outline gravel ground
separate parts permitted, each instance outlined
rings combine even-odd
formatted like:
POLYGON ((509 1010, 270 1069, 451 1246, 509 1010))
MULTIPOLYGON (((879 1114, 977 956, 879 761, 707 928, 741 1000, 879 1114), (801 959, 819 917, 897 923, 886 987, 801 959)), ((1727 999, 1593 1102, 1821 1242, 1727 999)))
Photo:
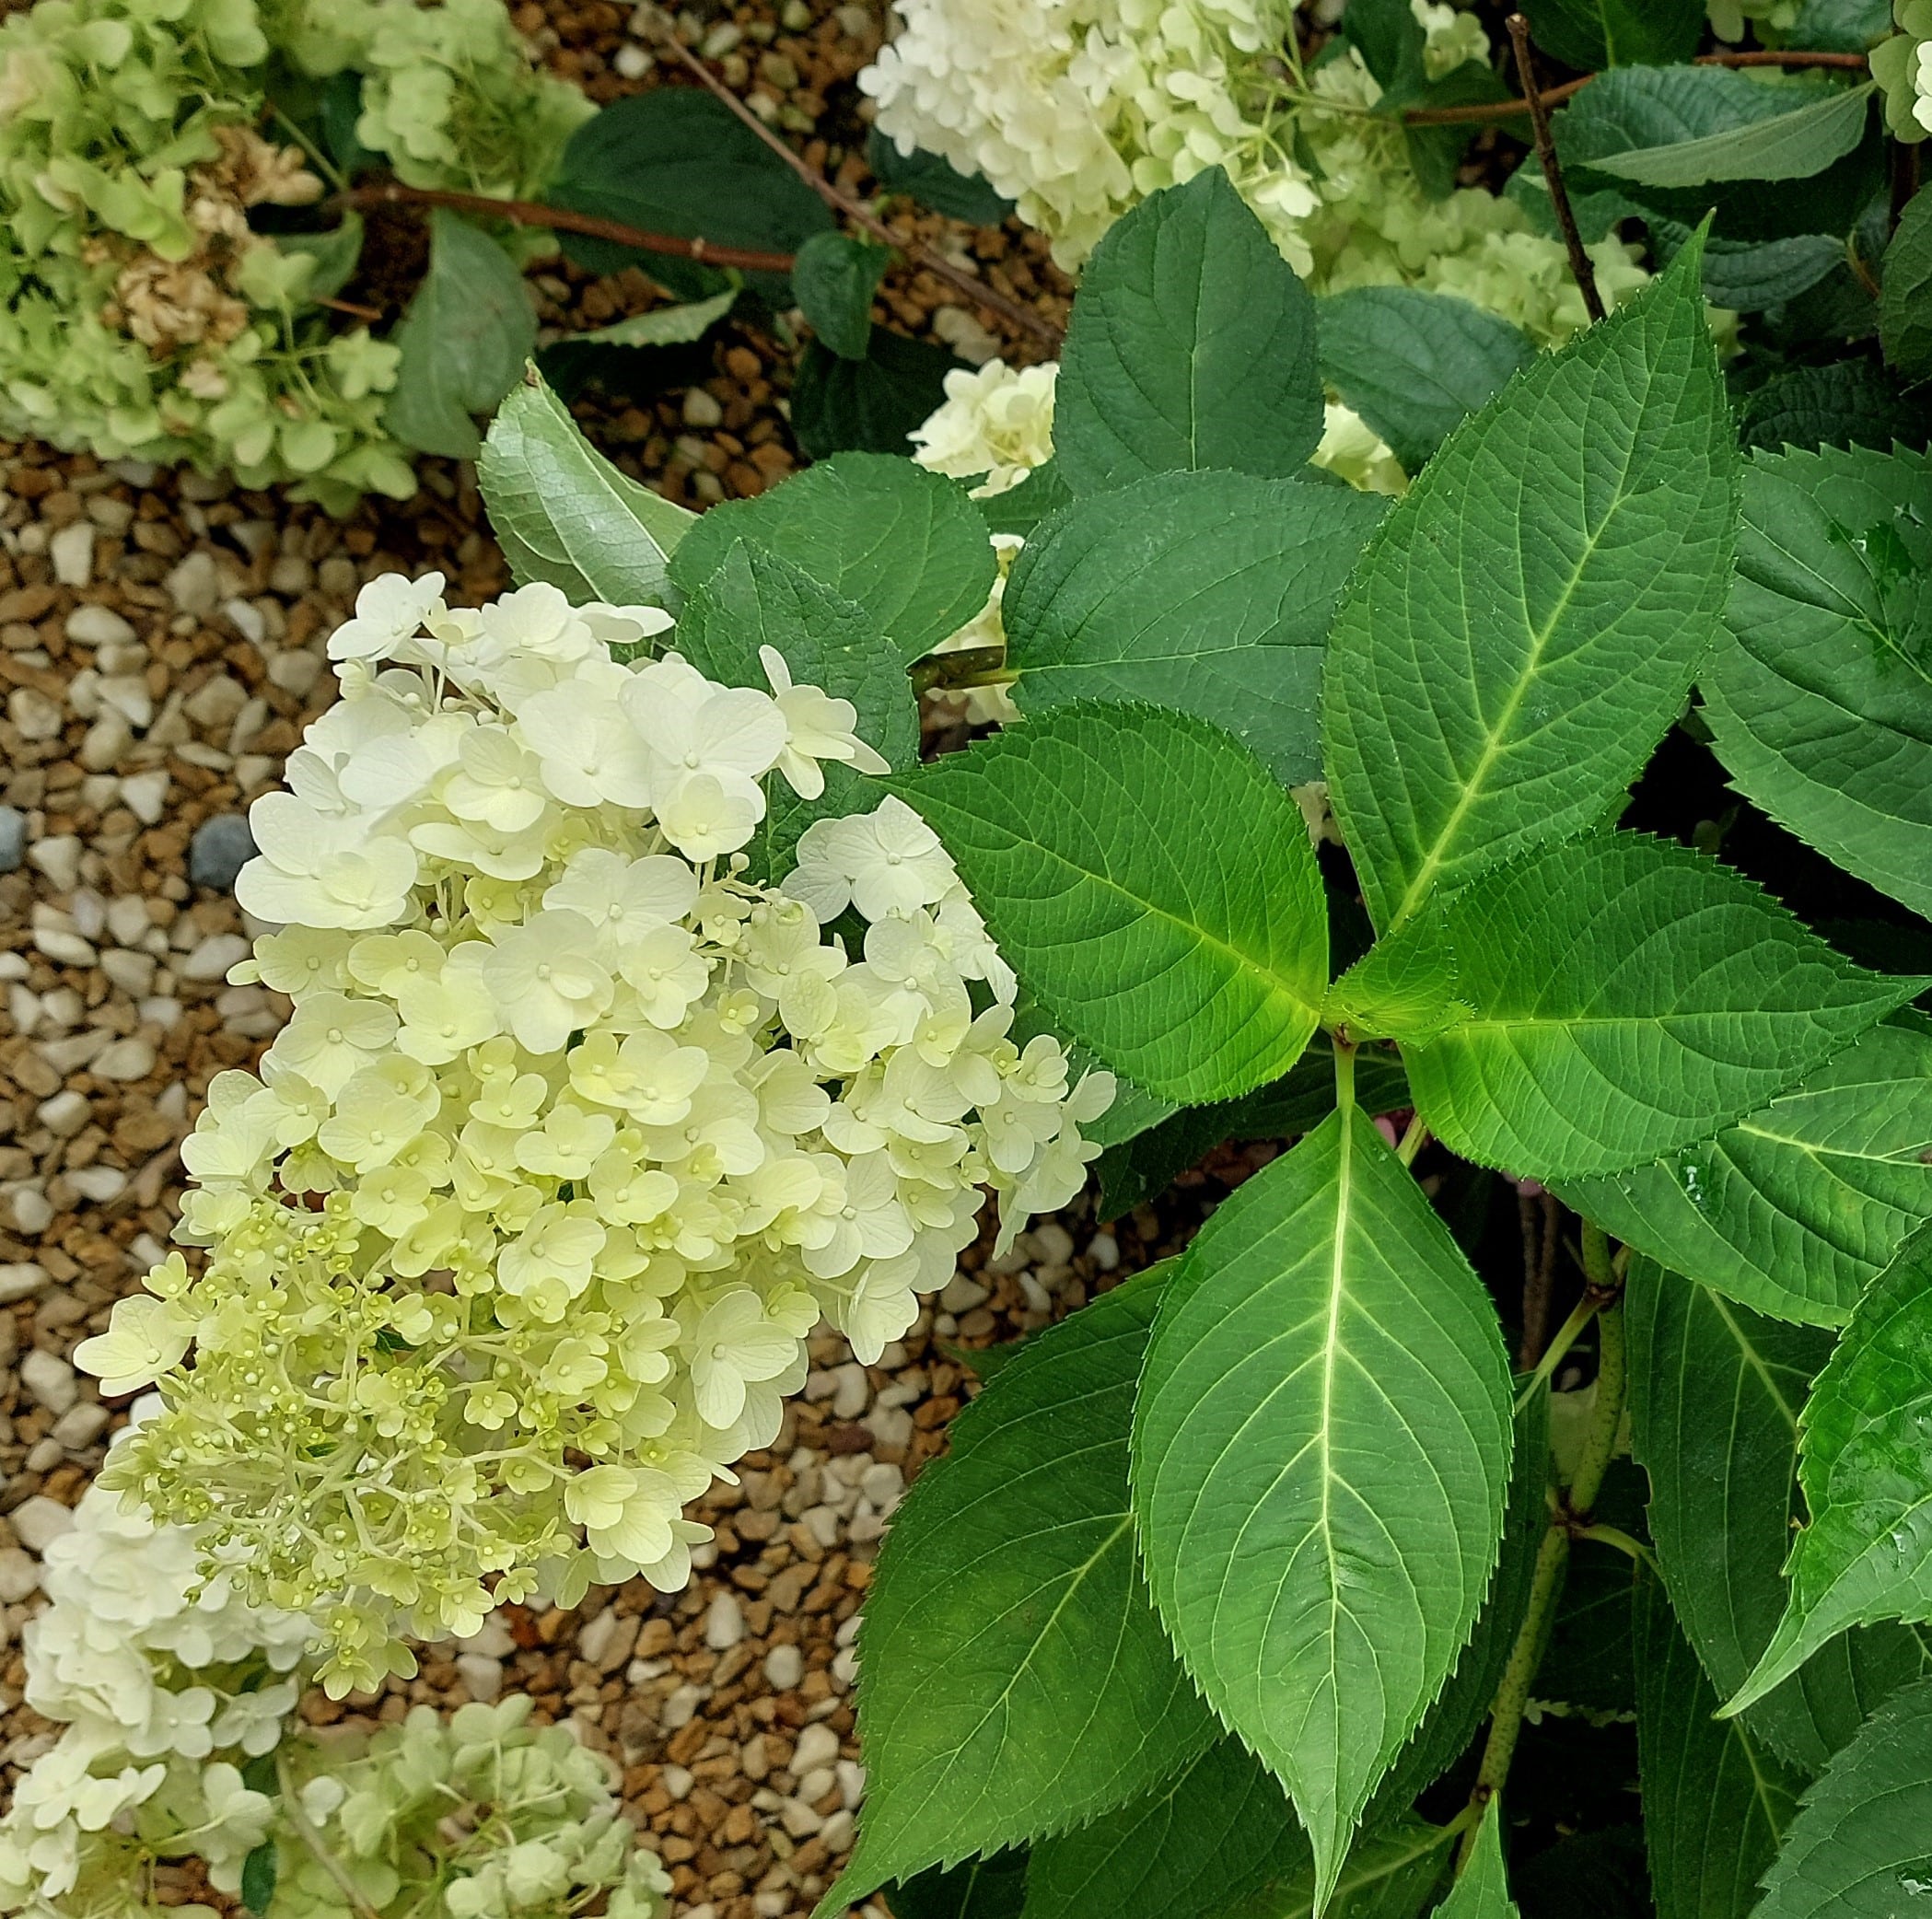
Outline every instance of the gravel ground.
MULTIPOLYGON (((194 476, 0 443, 0 1788, 53 1737, 21 1702, 20 1630, 38 1604, 39 1551, 64 1527, 119 1419, 68 1356, 165 1249, 181 1189, 178 1147, 214 1073, 251 1064, 288 1010, 279 994, 225 983, 250 932, 229 894, 234 869, 250 850, 242 816, 333 691, 322 647, 364 580, 381 571, 441 567, 454 600, 481 600, 508 585, 467 468, 426 460, 414 501, 368 503, 349 520, 194 476)), ((972 1382, 955 1354, 1042 1326, 1165 1247, 1170 1231, 1151 1211, 1100 1230, 1085 1204, 1039 1226, 995 1266, 981 1245, 909 1338, 867 1369, 827 1334, 780 1439, 699 1511, 718 1531, 689 1591, 661 1598, 642 1583, 594 1592, 575 1612, 504 1609, 473 1641, 425 1649, 421 1675, 378 1696, 303 1703, 318 1723, 523 1690, 610 1758, 629 1806, 674 1874, 680 1919, 803 1919, 848 1851, 862 1778, 852 1732, 853 1639, 880 1536, 911 1475, 936 1452, 972 1382)), ((737 325, 716 337, 709 378, 648 401, 587 406, 592 436, 628 471, 691 506, 760 492, 797 464, 785 411, 788 359, 769 338, 737 325)), ((779 0, 680 17, 728 80, 812 160, 853 190, 866 188, 854 76, 878 44, 876 10, 779 0)), ((522 6, 518 23, 599 100, 655 83, 654 63, 620 6, 522 6)), ((1034 237, 920 217, 903 226, 1014 297, 1064 319, 1067 290, 1034 237)), ((878 318, 976 356, 1036 357, 1031 343, 995 340, 937 281, 900 269, 882 288, 878 318)), ((658 297, 639 274, 596 283, 562 267, 537 277, 547 328, 601 324, 658 297)))

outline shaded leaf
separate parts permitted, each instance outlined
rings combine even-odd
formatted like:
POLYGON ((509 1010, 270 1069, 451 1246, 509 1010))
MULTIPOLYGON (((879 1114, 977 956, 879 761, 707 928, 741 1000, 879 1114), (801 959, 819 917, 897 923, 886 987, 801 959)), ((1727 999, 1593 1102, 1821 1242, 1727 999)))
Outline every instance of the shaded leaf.
POLYGON ((1714 1720, 1717 1698, 1675 1619, 1663 1588, 1656 1578, 1640 1573, 1635 1599, 1640 1777, 1651 1881, 1659 1919, 1746 1919, 1756 1902, 1758 1883, 1795 1817, 1800 1780, 1761 1746, 1741 1723, 1714 1720))
POLYGON ((1518 1909, 1510 1899, 1501 1838, 1504 1816, 1500 1799, 1491 1799, 1482 1817, 1474 1849, 1448 1895, 1437 1909, 1438 1919, 1518 1919, 1518 1909))
POLYGON ((1643 835, 1620 832, 1546 849, 1484 875, 1403 933, 1403 940, 1446 947, 1457 996, 1472 1009, 1457 1025, 1403 1049, 1418 1111, 1450 1149, 1479 1162, 1550 1181, 1621 1169, 1662 1157, 1751 1112, 1914 995, 1920 983, 1867 972, 1844 959, 1753 884, 1698 853, 1643 835))
POLYGON ((395 382, 384 410, 385 425, 402 444, 417 450, 457 458, 475 458, 483 445, 472 416, 493 411, 517 383, 536 343, 536 320, 520 272, 497 242, 461 217, 440 207, 430 209, 430 266, 392 336, 400 354, 395 382))
POLYGON ((1235 1192, 1201 1231, 1168 1291, 1143 1374, 1135 1416, 1134 1496, 1157 1604, 1209 1703, 1286 1785, 1313 1846, 1318 1894, 1333 1885, 1364 1806, 1452 1671, 1489 1585, 1500 1539, 1511 1452, 1508 1377, 1493 1306, 1446 1228, 1366 1117, 1348 1108, 1235 1192))
POLYGON ((1591 157, 1594 170, 1650 188, 1686 189, 1720 181, 1775 181, 1804 178, 1820 172, 1853 150, 1864 136, 1872 90, 1871 83, 1825 92, 1803 104, 1688 139, 1591 157))
POLYGON ((1020 1919, 1026 1903, 1030 1864, 1025 1852, 1004 1852, 988 1858, 973 1858, 949 1869, 934 1868, 905 1883, 885 1888, 885 1899, 895 1919, 1020 1919))
POLYGON ((1923 1682, 1895 1695, 1884 1704, 1806 1794, 1783 1850, 1772 1867, 1754 1919, 1899 1919, 1932 1890, 1932 1682, 1923 1682))
POLYGON ((565 335, 554 344, 619 348, 644 348, 686 343, 698 339, 730 310, 739 296, 739 287, 731 286, 708 299, 662 306, 602 327, 565 335))
POLYGON ((1696 52, 1705 21, 1704 8, 1693 0, 1524 0, 1537 47, 1567 64, 1592 73, 1612 66, 1647 64, 1666 64, 1687 60, 1696 52))
POLYGON ((1487 405, 1513 374, 1534 359, 1534 348, 1519 328, 1460 298, 1404 286, 1360 287, 1318 300, 1321 371, 1342 398, 1387 442, 1406 471, 1416 472, 1461 419, 1487 405))
POLYGON ((893 256, 889 249, 837 232, 814 234, 799 248, 792 273, 793 293, 807 320, 827 347, 844 360, 864 360, 868 353, 872 332, 870 311, 875 293, 893 256))
POLYGON ((1400 925, 1432 890, 1453 889, 1495 858, 1596 825, 1609 813, 1681 705, 1721 611, 1731 550, 1735 463, 1723 390, 1708 340, 1695 248, 1686 248, 1670 273, 1561 352, 1537 360, 1450 438, 1387 516, 1359 564, 1332 636, 1323 685, 1323 732, 1332 800, 1378 928, 1400 925))
POLYGON ((1218 166, 1183 184, 1152 193, 1109 229, 1086 268, 1067 333, 1054 405, 1055 463, 1076 494, 1120 485, 1149 473, 1218 468, 1289 479, 1305 464, 1322 435, 1323 411, 1312 299, 1218 166))
POLYGON ((753 499, 722 503, 701 516, 675 562, 673 582, 685 591, 714 572, 739 541, 777 553, 864 611, 890 636, 903 664, 917 658, 979 612, 994 583, 995 565, 975 507, 954 483, 899 458, 848 453, 814 465, 753 499))
POLYGON ((1030 714, 1083 698, 1144 700, 1199 715, 1235 734, 1286 783, 1311 780, 1321 772, 1317 721, 1322 648, 1347 572, 1382 510, 1373 496, 1229 473, 1158 474, 1075 505, 1037 530, 1015 563, 1001 605, 1009 662, 1021 671, 1015 696, 1030 714))
POLYGON ((910 435, 943 402, 945 376, 964 365, 943 347, 874 325, 862 358, 843 358, 816 339, 809 343, 797 366, 792 395, 792 427, 801 448, 814 460, 852 450, 906 457, 910 435))
POLYGON ((494 532, 518 585, 547 580, 576 603, 676 605, 669 582, 669 558, 699 518, 620 472, 591 448, 556 396, 532 373, 508 391, 493 422, 479 461, 478 479, 494 532))
POLYGON ((1833 450, 1754 457, 1747 470, 1737 577, 1727 615, 1728 637, 1714 651, 1702 677, 1705 712, 1718 753, 1736 785, 1773 817, 1837 863, 1923 914, 1932 911, 1932 455, 1833 450))
MULTIPOLYGON (((1676 1615, 1719 1697, 1737 1688, 1768 1643, 1787 1599, 1781 1568, 1790 1543, 1797 1488, 1798 1410, 1832 1344, 1828 1333, 1765 1319, 1647 1259, 1631 1264, 1626 1289, 1633 1450, 1650 1480, 1649 1526, 1659 1569, 1676 1615)), ((1815 1774, 1849 1738, 1875 1702, 1921 1671, 1922 1655, 1915 1634, 1889 1625, 1859 1629, 1826 1647, 1737 1723, 1803 1774, 1815 1774)))
POLYGON ((1754 1669, 1723 1709, 1732 1715, 1764 1695, 1848 1626, 1887 1620, 1932 1622, 1932 1474, 1926 1470, 1932 1427, 1932 1228, 1920 1227, 1871 1285, 1811 1390, 1800 1420, 1798 1475, 1810 1519, 1797 1536, 1786 1566, 1790 1589, 1785 1612, 1754 1669))
POLYGON ((1136 1559, 1127 1486, 1128 1425, 1135 1381, 1160 1289, 1150 1274, 1105 1295, 1061 1324, 1029 1340, 953 1425, 950 1453, 925 1469, 898 1514, 881 1553, 860 1634, 859 1725, 868 1783, 855 1859, 820 1911, 838 1913, 888 1879, 1054 1832, 1132 1800, 1205 1749, 1216 1730, 1151 1609, 1136 1559))
POLYGON ((939 832, 1003 954, 1061 1028, 1146 1089, 1184 1102, 1229 1098, 1284 1075, 1309 1041, 1326 980, 1327 917, 1316 865, 1297 803, 1232 737, 1196 717, 1138 704, 1084 703, 1067 705, 888 783, 939 832))
POLYGON ((1886 250, 1880 308, 1880 336, 1887 360, 1909 377, 1921 378, 1932 373, 1932 195, 1920 192, 1907 204, 1886 250))
POLYGON ((1050 459, 1006 492, 976 502, 991 534, 1010 533, 1028 538, 1047 516, 1072 503, 1073 496, 1053 459, 1050 459))
POLYGON ((867 138, 867 161, 881 192, 903 193, 934 211, 977 226, 999 225, 1013 210, 1011 204, 980 176, 961 172, 941 156, 920 150, 902 155, 895 141, 874 128, 867 138))
POLYGON ((1922 400, 1907 395, 1897 378, 1869 360, 1856 358, 1796 367, 1769 380, 1747 399, 1740 413, 1740 441, 1746 448, 1766 448, 1870 446, 1889 452, 1895 440, 1922 448, 1932 436, 1932 414, 1922 400))
POLYGON ((276 242, 285 252, 308 254, 314 262, 303 298, 311 302, 334 297, 353 278, 360 260, 366 227, 360 215, 353 211, 344 212, 336 227, 324 232, 276 235, 276 242))
POLYGON ((1823 1326, 1843 1324, 1868 1284, 1919 1221, 1932 1215, 1932 1025, 1911 1010, 1893 1015, 1753 1114, 1657 1162, 1607 1178, 1559 1183, 1559 1196, 1615 1237, 1719 1293, 1778 1318, 1823 1326))

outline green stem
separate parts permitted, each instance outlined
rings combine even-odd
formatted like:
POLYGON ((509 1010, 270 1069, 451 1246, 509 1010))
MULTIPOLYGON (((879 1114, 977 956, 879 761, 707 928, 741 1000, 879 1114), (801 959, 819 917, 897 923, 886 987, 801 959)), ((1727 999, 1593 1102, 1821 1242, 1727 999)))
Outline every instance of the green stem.
POLYGON ((915 663, 909 670, 915 695, 935 691, 951 691, 1013 682, 1019 675, 1007 665, 1005 646, 988 645, 931 655, 915 663))
POLYGON ((1428 1140, 1427 1127, 1419 1114, 1414 1114, 1396 1148, 1398 1159, 1404 1168, 1411 1168, 1428 1140))
POLYGON ((343 1894, 357 1919, 380 1919, 380 1915, 367 1901, 347 1870, 328 1845, 302 1807, 285 1749, 275 1751, 275 1769, 282 1813, 294 1832, 343 1894))
POLYGON ((1612 1547, 1644 1565, 1655 1576, 1658 1572, 1654 1554, 1644 1543, 1619 1529, 1601 1523, 1593 1524, 1577 1529, 1575 1538, 1593 1541, 1612 1547))
POLYGON ((1593 1290, 1586 1293, 1550 1343, 1536 1368, 1529 1377, 1516 1401, 1515 1411, 1522 1412, 1536 1392, 1548 1383, 1575 1343, 1601 1308, 1604 1300, 1593 1290))
MULTIPOLYGON (((1606 1537, 1614 1528, 1597 1532, 1589 1517, 1614 1452, 1622 1424, 1627 1384, 1627 1364, 1621 1284, 1603 1231, 1585 1220, 1583 1227, 1584 1266, 1590 1284, 1585 1301, 1572 1316, 1578 1332, 1593 1312, 1599 1320, 1599 1365, 1593 1408, 1570 1486, 1554 1496, 1550 1520, 1538 1552, 1528 1609, 1492 1706, 1490 1729, 1470 1802, 1480 1809, 1496 1796, 1507 1777, 1534 1679, 1543 1656, 1565 1580, 1572 1541, 1577 1536, 1606 1537)), ((1465 1858, 1473 1846, 1475 1828, 1462 1841, 1465 1858)), ((1567 1324, 1558 1340, 1576 1337, 1567 1324)))
POLYGON ((1333 1039, 1333 1050, 1336 1082, 1336 1101, 1338 1110, 1345 1116, 1352 1112, 1356 1105, 1355 1075, 1356 1049, 1337 1033, 1333 1039))

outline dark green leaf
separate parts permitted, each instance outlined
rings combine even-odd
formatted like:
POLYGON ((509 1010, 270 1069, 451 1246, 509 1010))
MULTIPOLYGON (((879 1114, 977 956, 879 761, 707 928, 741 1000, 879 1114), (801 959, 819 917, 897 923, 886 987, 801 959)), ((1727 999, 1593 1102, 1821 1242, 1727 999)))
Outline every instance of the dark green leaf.
POLYGON ((1359 1834, 1351 1848, 1325 1905, 1320 1894, 1320 1880, 1312 1862, 1286 1879, 1225 1910, 1225 1919, 1419 1919, 1449 1868, 1453 1838, 1446 1830, 1411 1817, 1359 1834))
POLYGON ((1089 1824, 1034 1845, 1024 1919, 1104 1919, 1104 1915, 1158 1914, 1161 1919, 1219 1919, 1236 1902, 1308 1868, 1309 1846, 1279 1783, 1236 1739, 1224 1737, 1150 1794, 1089 1824))
POLYGON ((820 1910, 840 1913, 887 1879, 1060 1831, 1129 1802, 1205 1750, 1216 1730, 1150 1608, 1136 1558, 1127 1485, 1128 1425, 1135 1382, 1160 1289, 1151 1275, 1116 1289, 1025 1345, 953 1425, 949 1454, 926 1468, 895 1519, 868 1596, 861 1635, 860 1730, 869 1785, 854 1862, 820 1910))
MULTIPOLYGON (((1714 238, 1705 243, 1702 283, 1707 300, 1740 311, 1754 312, 1784 304, 1801 296, 1845 262, 1845 246, 1842 238, 1818 234, 1791 236, 1764 241, 1714 238)), ((1657 218, 1651 220, 1652 237, 1664 257, 1671 258, 1693 230, 1681 223, 1657 218)))
POLYGON ((277 242, 285 252, 308 254, 315 262, 304 296, 310 302, 335 297, 355 274, 361 256, 365 229, 361 215, 352 211, 343 214, 337 227, 324 232, 278 235, 277 242))
POLYGON ((1932 1214, 1932 1117, 1926 1091, 1932 1083, 1932 1026, 1910 1009, 1895 1014, 1754 1113, 1660 1161, 1611 1178, 1563 1182, 1559 1196, 1623 1240, 1716 1291, 1780 1319, 1830 1326, 1846 1320, 1864 1288, 1915 1226, 1932 1214))
POLYGON ((700 517, 671 567, 674 584, 686 593, 717 569, 732 545, 741 541, 784 558, 861 610, 890 637, 903 665, 922 656, 981 611, 995 580, 995 564, 975 507, 955 483, 902 459, 859 453, 840 455, 795 475, 755 499, 723 503, 700 517))
POLYGON ((892 257, 890 250, 836 231, 813 234, 798 250, 792 273, 793 293, 805 317, 823 343, 842 358, 859 361, 867 357, 872 334, 870 310, 876 291, 892 257))
POLYGON ((1724 1709, 1732 1714, 1763 1696, 1850 1625, 1890 1620, 1932 1622, 1932 1476, 1926 1468, 1932 1425, 1932 1228, 1921 1227, 1874 1281, 1814 1383, 1800 1420, 1798 1476, 1810 1517, 1786 1563, 1789 1591, 1786 1611, 1754 1669, 1724 1709))
POLYGON ((942 347, 874 325, 863 359, 844 359, 816 340, 809 343, 797 366, 792 398, 792 426, 801 448, 815 460, 853 450, 906 456, 909 436, 945 400, 945 377, 963 365, 942 347))
POLYGON ((1057 466, 1076 494, 1121 485, 1148 473, 1222 468, 1269 477, 1293 478, 1319 443, 1324 423, 1313 301, 1218 166, 1182 185, 1155 192, 1114 225, 1087 265, 1067 335, 1057 389, 1054 426, 1057 466))
POLYGON ((278 1878, 278 1857, 276 1842, 272 1838, 251 1849, 243 1859, 239 1890, 243 1905, 259 1919, 267 1913, 275 1895, 278 1878))
POLYGON ((1297 803, 1230 735, 1193 716, 1138 704, 1086 703, 1067 705, 889 783, 938 831, 1004 955, 1060 1027, 1148 1091, 1186 1103, 1230 1098, 1282 1076, 1311 1038, 1326 977, 1326 912, 1315 861, 1297 803))
POLYGON ((1512 1440, 1507 1372, 1494 1307, 1438 1217, 1366 1117, 1349 1108, 1238 1189, 1204 1227, 1170 1286, 1144 1369, 1135 1416, 1134 1497, 1157 1604, 1208 1702, 1286 1785, 1313 1846, 1318 1893, 1332 1888, 1365 1805, 1452 1671, 1488 1588, 1501 1536, 1512 1440))
MULTIPOLYGON (((1717 1692, 1707 1710, 1740 1684, 1771 1637, 1786 1601, 1781 1568, 1790 1543, 1796 1497, 1798 1409, 1832 1343, 1828 1333, 1767 1320, 1647 1259, 1633 1261, 1626 1290, 1633 1448, 1650 1483, 1649 1525, 1658 1564, 1676 1615, 1717 1692)), ((1863 1627, 1821 1649, 1799 1671, 1736 1722, 1807 1776, 1821 1769, 1883 1694, 1918 1675, 1923 1659, 1916 1637, 1903 1628, 1863 1627)))
POLYGON ((532 373, 507 392, 493 422, 479 459, 478 479, 494 532, 519 585, 542 580, 556 586, 576 604, 597 599, 612 604, 676 605, 669 581, 669 558, 699 518, 624 475, 592 449, 556 396, 532 373))
POLYGON ((1025 1852, 1003 1852, 991 1857, 968 1860, 949 1869, 934 1868, 907 1882, 886 1887, 884 1895, 894 1919, 1020 1919, 1028 1902, 1029 1862, 1025 1852))
POLYGON ((1403 936, 1444 949, 1457 996, 1473 1010, 1438 1036, 1407 1044, 1404 1057, 1418 1109, 1438 1138, 1465 1157, 1546 1181, 1621 1169, 1667 1155, 1754 1111, 1914 995, 1920 984, 1855 968, 1756 887, 1701 854, 1646 836, 1620 832, 1543 850, 1478 878, 1403 936))
MULTIPOLYGON (((1557 1603, 1549 1639, 1534 1681, 1533 1695, 1589 1713, 1626 1715, 1635 1710, 1635 1669, 1631 1627, 1634 1562, 1623 1550, 1600 1541, 1576 1541, 1571 1549, 1562 1593, 1557 1603)), ((1588 1395, 1556 1394, 1559 1403, 1588 1395)))
MULTIPOLYGON (((816 192, 717 100, 695 87, 660 87, 611 102, 576 130, 566 146, 560 176, 547 193, 552 204, 647 230, 760 250, 794 253, 812 234, 831 230, 836 221, 816 192)), ((717 270, 665 254, 643 254, 604 239, 560 233, 566 256, 593 273, 612 273, 634 264, 681 298, 704 297, 720 290, 717 270)), ((768 299, 786 299, 786 276, 758 273, 751 281, 768 299)))
POLYGON ((1046 517, 1071 503, 1073 495, 1059 471, 1057 462, 1051 459, 1006 492, 976 502, 991 534, 1015 534, 1028 538, 1046 517))
MULTIPOLYGON (((1821 172, 1857 146, 1866 130, 1872 87, 1868 84, 1827 91, 1783 110, 1746 119, 1720 130, 1669 143, 1594 155, 1589 165, 1597 171, 1644 187, 1683 190, 1723 181, 1773 181, 1807 178, 1821 172)), ((1722 74, 1725 69, 1684 68, 1684 75, 1722 74)))
POLYGON ((1413 288, 1379 286, 1356 289, 1319 300, 1321 371, 1342 398, 1387 442, 1406 471, 1417 472, 1453 427, 1491 401, 1513 374, 1534 359, 1534 351, 1519 329, 1460 298, 1413 288))
POLYGON ((997 226, 1012 212, 1012 204, 978 175, 963 173, 942 157, 918 149, 902 155, 894 140, 874 129, 867 138, 867 161, 881 192, 902 193, 936 212, 977 226, 997 226))
POLYGON ((1773 1865, 1753 1919, 1904 1919, 1932 1890, 1932 1681, 1898 1692, 1882 1705, 1807 1794, 1780 1855, 1773 1865))
POLYGON ((1357 569, 1332 637, 1323 686, 1323 730, 1332 800, 1373 917, 1383 932, 1405 920, 1432 891, 1453 889, 1496 857, 1592 827, 1608 815, 1681 705, 1723 607, 1735 517, 1735 453, 1691 247, 1669 273, 1559 353, 1536 360, 1486 409, 1458 428, 1384 520, 1357 569))
POLYGON ((1657 1919, 1647 1883, 1643 1833, 1637 1826, 1627 1825, 1573 1833, 1542 1851, 1518 1861, 1514 1890, 1524 1919, 1657 1919))
POLYGON ((1740 414, 1740 439, 1746 448, 1765 448, 1868 446, 1889 451, 1895 441, 1919 448, 1932 439, 1932 413, 1919 398, 1908 397, 1897 378, 1869 359, 1853 358, 1819 366, 1803 366, 1770 379, 1746 401, 1740 414))
POLYGON ((458 215, 439 207, 430 210, 430 265, 393 336, 402 355, 384 416, 387 428, 407 448, 455 458, 475 458, 483 443, 471 416, 492 412, 518 382, 536 343, 536 319, 519 271, 496 241, 458 215))
POLYGON ((1221 471, 1158 474, 1077 504, 1040 529, 1014 564, 1002 605, 1009 663, 1021 669, 1016 697, 1030 714, 1084 698, 1143 700, 1196 714, 1235 733, 1286 784, 1319 776, 1318 705, 1322 649, 1343 585, 1382 506, 1372 496, 1221 471))
POLYGON ((1932 913, 1932 455, 1835 449, 1755 456, 1747 469, 1735 584, 1727 614, 1728 636, 1715 648, 1700 681, 1717 750, 1737 786, 1776 820, 1836 862, 1922 914, 1932 913))
POLYGON ((1921 378, 1932 373, 1932 195, 1921 191, 1907 204, 1885 254, 1880 314, 1880 334, 1887 360, 1909 377, 1921 378))
POLYGON ((1659 1919, 1746 1919, 1756 1902, 1758 1883, 1795 1816, 1800 1780, 1761 1746, 1741 1723, 1715 1721, 1717 1698, 1679 1626, 1663 1588, 1653 1576, 1639 1575, 1635 1600, 1640 1778, 1652 1886, 1659 1919))
POLYGON ((553 344, 632 349, 672 345, 696 341, 733 308, 739 289, 731 286, 708 299, 659 307, 600 328, 565 335, 553 344))
POLYGON ((1607 67, 1648 64, 1668 64, 1689 60, 1697 49, 1706 18, 1700 0, 1523 0, 1537 47, 1567 64, 1592 73, 1607 67))
POLYGON ((1782 42, 1797 49, 1862 52, 1891 31, 1893 15, 1888 0, 1804 0, 1792 25, 1778 36, 1782 42))

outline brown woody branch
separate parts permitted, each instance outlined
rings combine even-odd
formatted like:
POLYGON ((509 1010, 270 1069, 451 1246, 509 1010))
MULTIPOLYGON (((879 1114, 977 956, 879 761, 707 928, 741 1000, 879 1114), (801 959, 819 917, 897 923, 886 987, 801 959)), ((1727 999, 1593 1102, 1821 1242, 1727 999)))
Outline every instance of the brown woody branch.
POLYGON ((1538 88, 1528 21, 1520 12, 1512 12, 1506 23, 1512 41, 1519 72, 1532 124, 1534 145, 1565 246, 1571 269, 1591 322, 1602 320, 1606 311, 1595 279, 1594 269, 1580 235, 1567 194, 1551 130, 1548 106, 1538 88))

